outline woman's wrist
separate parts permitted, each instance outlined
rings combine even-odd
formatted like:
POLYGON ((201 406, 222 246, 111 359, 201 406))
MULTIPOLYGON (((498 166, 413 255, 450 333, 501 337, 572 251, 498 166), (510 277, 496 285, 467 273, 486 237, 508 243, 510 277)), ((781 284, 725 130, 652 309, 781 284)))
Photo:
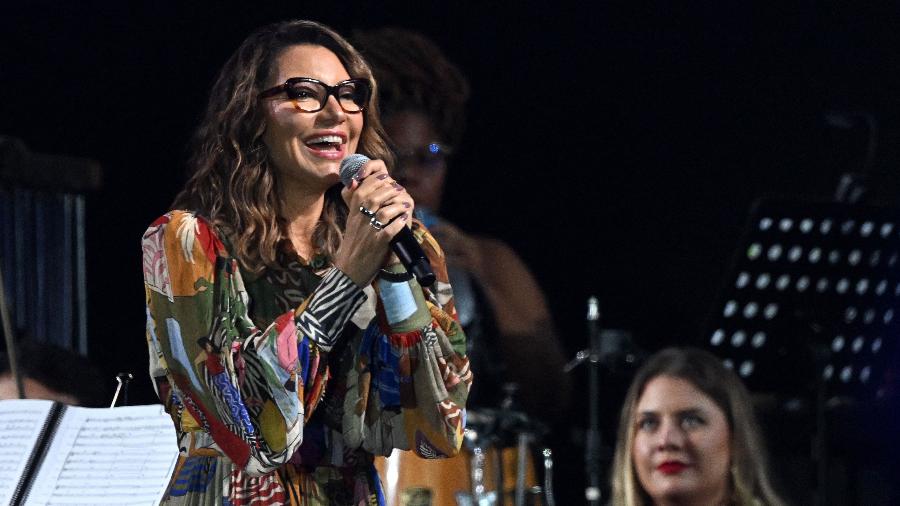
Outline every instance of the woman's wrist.
POLYGON ((355 264, 351 262, 347 262, 340 258, 338 258, 331 264, 337 269, 341 271, 346 276, 352 280, 360 289, 364 288, 370 284, 372 280, 372 275, 361 271, 358 264, 355 264))
POLYGON ((421 309, 427 307, 417 284, 411 283, 413 277, 401 263, 389 265, 381 269, 377 276, 377 282, 379 295, 382 301, 387 322, 394 331, 407 331, 423 326, 417 321, 421 319, 417 316, 421 309))
POLYGON ((397 263, 380 269, 378 273, 378 278, 390 282, 396 283, 407 282, 413 279, 412 273, 408 272, 403 264, 397 263))

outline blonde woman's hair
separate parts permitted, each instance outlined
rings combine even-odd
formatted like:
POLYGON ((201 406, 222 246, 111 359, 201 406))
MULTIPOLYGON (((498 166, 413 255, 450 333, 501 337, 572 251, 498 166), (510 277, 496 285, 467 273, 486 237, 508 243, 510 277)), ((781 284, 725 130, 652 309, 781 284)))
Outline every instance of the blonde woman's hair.
POLYGON ((710 398, 724 413, 728 422, 731 435, 731 480, 732 504, 743 506, 782 506, 786 504, 775 492, 769 477, 766 454, 747 390, 734 372, 726 368, 718 358, 703 350, 688 348, 682 349, 668 348, 654 354, 638 371, 626 395, 619 422, 617 442, 612 473, 612 504, 619 506, 646 506, 652 504, 649 496, 641 485, 635 473, 632 452, 636 423, 636 408, 647 384, 655 378, 661 376, 668 376, 686 380, 710 398))
MULTIPOLYGON (((222 68, 212 88, 204 118, 195 133, 189 165, 191 176, 173 203, 172 208, 192 210, 205 217, 225 232, 232 244, 234 253, 246 269, 258 273, 267 268, 279 268, 278 251, 287 239, 286 225, 280 217, 281 205, 276 188, 277 176, 262 138, 266 125, 258 94, 270 85, 277 68, 277 58, 285 49, 298 45, 320 45, 336 55, 352 78, 368 78, 374 87, 370 102, 363 112, 364 124, 357 151, 371 158, 384 160, 390 169, 394 162, 378 114, 378 88, 370 69, 358 52, 342 37, 328 27, 312 21, 294 20, 271 24, 256 31, 246 38, 222 68)), ((347 213, 346 206, 340 196, 340 184, 326 191, 323 213, 314 233, 313 241, 318 251, 332 258, 340 244, 347 213)))

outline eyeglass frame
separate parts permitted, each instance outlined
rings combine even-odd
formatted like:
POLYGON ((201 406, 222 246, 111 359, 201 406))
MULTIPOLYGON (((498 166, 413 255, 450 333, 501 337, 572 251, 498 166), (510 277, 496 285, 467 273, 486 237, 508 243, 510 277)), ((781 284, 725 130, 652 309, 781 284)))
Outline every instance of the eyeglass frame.
POLYGON ((306 77, 293 77, 287 79, 284 83, 260 92, 259 97, 261 99, 272 97, 282 92, 286 92, 289 99, 295 100, 288 91, 293 84, 300 82, 307 82, 321 85, 326 91, 324 101, 320 102, 320 108, 313 110, 300 109, 306 112, 318 112, 326 107, 329 96, 334 96, 339 105, 344 112, 351 114, 361 112, 368 106, 372 96, 372 89, 371 82, 365 78, 353 78, 338 82, 333 87, 317 79, 306 77), (364 84, 366 92, 366 98, 365 102, 358 111, 349 111, 345 109, 337 93, 339 89, 348 84, 364 84))
POLYGON ((447 158, 453 154, 454 149, 447 144, 437 141, 432 141, 411 150, 400 150, 395 146, 390 146, 397 160, 398 168, 404 160, 411 157, 415 157, 417 162, 423 165, 428 165, 428 160, 423 155, 431 154, 435 157, 433 160, 446 163, 447 158))

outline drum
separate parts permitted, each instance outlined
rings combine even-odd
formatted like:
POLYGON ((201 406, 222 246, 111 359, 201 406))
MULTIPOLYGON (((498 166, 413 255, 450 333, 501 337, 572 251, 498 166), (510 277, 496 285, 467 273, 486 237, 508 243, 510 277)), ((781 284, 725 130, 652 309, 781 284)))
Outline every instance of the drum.
MULTIPOLYGON (((382 482, 387 506, 454 506, 466 504, 477 504, 472 499, 472 471, 477 467, 474 451, 466 449, 456 457, 447 459, 422 459, 410 451, 395 450, 390 457, 376 457, 375 464, 382 482)), ((514 504, 519 456, 517 447, 502 448, 502 477, 506 499, 502 504, 514 504)), ((484 496, 495 498, 489 503, 501 505, 497 499, 497 451, 493 449, 484 449, 484 496)), ((538 486, 532 457, 529 453, 525 460, 525 480, 526 494, 533 495, 533 488, 538 486)), ((530 499, 527 504, 543 504, 530 499)))
POLYGON ((446 459, 423 459, 412 452, 395 450, 390 457, 376 457, 375 465, 382 482, 387 506, 450 506, 487 505, 496 506, 516 504, 517 483, 520 488, 520 500, 523 504, 539 506, 543 503, 538 496, 541 490, 536 475, 529 435, 520 433, 516 437, 517 445, 499 448, 496 442, 500 440, 488 432, 487 418, 469 415, 466 444, 458 456, 446 459), (502 481, 503 501, 499 500, 497 483, 502 481))

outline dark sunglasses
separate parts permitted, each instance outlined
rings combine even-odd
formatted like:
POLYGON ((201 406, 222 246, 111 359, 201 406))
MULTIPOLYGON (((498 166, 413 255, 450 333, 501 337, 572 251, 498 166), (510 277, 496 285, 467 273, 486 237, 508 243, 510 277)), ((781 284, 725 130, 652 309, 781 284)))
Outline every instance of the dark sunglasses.
POLYGON ((334 96, 343 110, 349 113, 354 113, 362 111, 368 103, 371 93, 371 86, 369 80, 360 78, 345 80, 331 86, 313 78, 301 77, 294 77, 288 79, 285 83, 266 90, 260 93, 260 98, 267 98, 283 92, 302 110, 306 112, 316 112, 322 110, 327 103, 329 96, 334 96))

